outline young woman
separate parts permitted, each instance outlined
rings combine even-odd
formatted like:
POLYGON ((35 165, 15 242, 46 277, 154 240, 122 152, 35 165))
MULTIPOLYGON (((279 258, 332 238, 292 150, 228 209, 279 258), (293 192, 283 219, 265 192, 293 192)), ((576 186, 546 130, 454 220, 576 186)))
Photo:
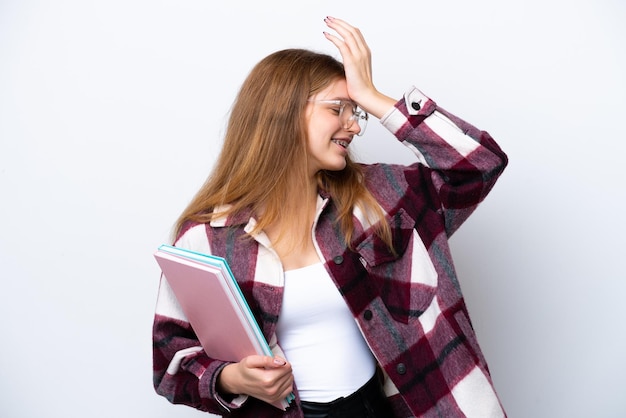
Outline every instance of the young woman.
POLYGON ((504 415, 469 319, 451 259, 448 238, 486 196, 507 164, 507 157, 489 135, 445 111, 414 87, 399 102, 379 92, 372 81, 370 51, 360 31, 342 20, 328 17, 324 21, 336 34, 323 34, 338 48, 344 64, 327 55, 296 49, 275 52, 258 63, 242 86, 231 113, 223 149, 211 176, 178 220, 174 245, 226 258, 276 356, 250 356, 235 364, 208 357, 199 347, 199 343, 165 280, 161 281, 154 324, 154 382, 157 392, 173 403, 183 403, 214 414, 236 417, 493 417, 504 415), (350 145, 365 129, 370 114, 418 157, 415 165, 357 164, 349 156, 350 145), (294 392, 296 398, 285 412, 270 405, 294 392))

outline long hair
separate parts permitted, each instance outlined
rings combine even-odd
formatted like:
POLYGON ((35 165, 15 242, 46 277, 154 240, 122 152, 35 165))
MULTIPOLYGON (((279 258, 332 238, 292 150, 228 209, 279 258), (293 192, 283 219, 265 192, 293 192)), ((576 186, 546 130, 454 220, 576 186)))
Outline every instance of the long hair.
MULTIPOLYGON (((314 210, 303 206, 311 192, 307 163, 307 130, 305 109, 309 98, 339 79, 346 79, 343 65, 331 56, 301 49, 286 49, 269 55, 254 67, 244 82, 232 106, 222 149, 212 173, 178 219, 174 232, 177 237, 188 221, 206 223, 216 218, 233 215, 245 210, 251 210, 257 221, 251 235, 276 222, 280 224, 278 240, 286 239, 291 248, 304 243, 293 240, 306 240, 310 235, 309 217, 302 215, 304 210, 314 210), (218 207, 226 204, 228 209, 219 212, 218 207)), ((360 167, 348 157, 346 167, 340 172, 320 171, 317 175, 318 186, 328 191, 339 211, 339 223, 349 245, 354 230, 352 210, 356 204, 379 220, 378 234, 390 245, 391 241, 389 227, 378 204, 365 187, 360 167)))

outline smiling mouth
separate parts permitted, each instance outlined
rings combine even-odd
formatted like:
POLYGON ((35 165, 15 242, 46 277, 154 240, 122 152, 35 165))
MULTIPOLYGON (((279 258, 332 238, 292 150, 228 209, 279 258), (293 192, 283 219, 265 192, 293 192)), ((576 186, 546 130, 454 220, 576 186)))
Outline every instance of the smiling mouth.
POLYGON ((331 141, 336 144, 344 148, 345 149, 347 149, 349 145, 349 142, 341 140, 336 139, 332 139, 331 141))

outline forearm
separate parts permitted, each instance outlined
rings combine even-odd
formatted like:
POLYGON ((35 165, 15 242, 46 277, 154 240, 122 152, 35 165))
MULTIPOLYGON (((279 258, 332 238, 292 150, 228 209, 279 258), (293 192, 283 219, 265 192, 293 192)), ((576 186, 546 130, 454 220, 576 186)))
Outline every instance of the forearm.
POLYGON ((216 378, 227 363, 209 358, 201 348, 190 327, 186 326, 184 322, 161 316, 156 314, 153 330, 153 361, 154 385, 156 392, 176 404, 185 404, 201 410, 216 413, 224 413, 226 407, 231 408, 237 405, 230 405, 228 401, 220 397, 216 390, 216 378))
POLYGON ((507 156, 488 133, 480 130, 467 122, 438 107, 436 103, 416 89, 412 89, 381 119, 381 123, 388 129, 418 157, 419 163, 431 169, 431 182, 439 197, 441 206, 447 218, 448 234, 452 233, 487 195, 506 166, 508 161, 507 156))
POLYGON ((505 154, 487 132, 482 131, 461 119, 438 107, 435 102, 414 88, 405 94, 402 100, 396 102, 394 107, 383 116, 381 123, 414 152, 422 164, 441 172, 466 172, 472 177, 478 173, 484 177, 488 177, 494 181, 506 165, 508 161, 505 154))
POLYGON ((370 91, 367 95, 363 97, 357 102, 361 108, 376 118, 380 119, 393 108, 397 101, 396 100, 377 91, 370 91))

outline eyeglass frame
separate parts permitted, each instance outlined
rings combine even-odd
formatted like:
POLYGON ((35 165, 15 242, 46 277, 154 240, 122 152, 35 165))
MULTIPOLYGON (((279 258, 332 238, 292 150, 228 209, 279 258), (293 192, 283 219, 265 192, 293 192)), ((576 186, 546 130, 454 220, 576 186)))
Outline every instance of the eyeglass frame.
POLYGON ((317 100, 309 99, 308 102, 316 103, 333 104, 339 106, 339 112, 338 116, 341 121, 345 105, 352 105, 352 115, 344 122, 342 121, 343 125, 343 129, 350 129, 353 125, 356 122, 360 129, 356 136, 362 136, 366 129, 369 117, 368 113, 362 109, 355 103, 349 100, 340 99, 328 100, 317 100), (363 126, 358 122, 363 120, 363 126))

